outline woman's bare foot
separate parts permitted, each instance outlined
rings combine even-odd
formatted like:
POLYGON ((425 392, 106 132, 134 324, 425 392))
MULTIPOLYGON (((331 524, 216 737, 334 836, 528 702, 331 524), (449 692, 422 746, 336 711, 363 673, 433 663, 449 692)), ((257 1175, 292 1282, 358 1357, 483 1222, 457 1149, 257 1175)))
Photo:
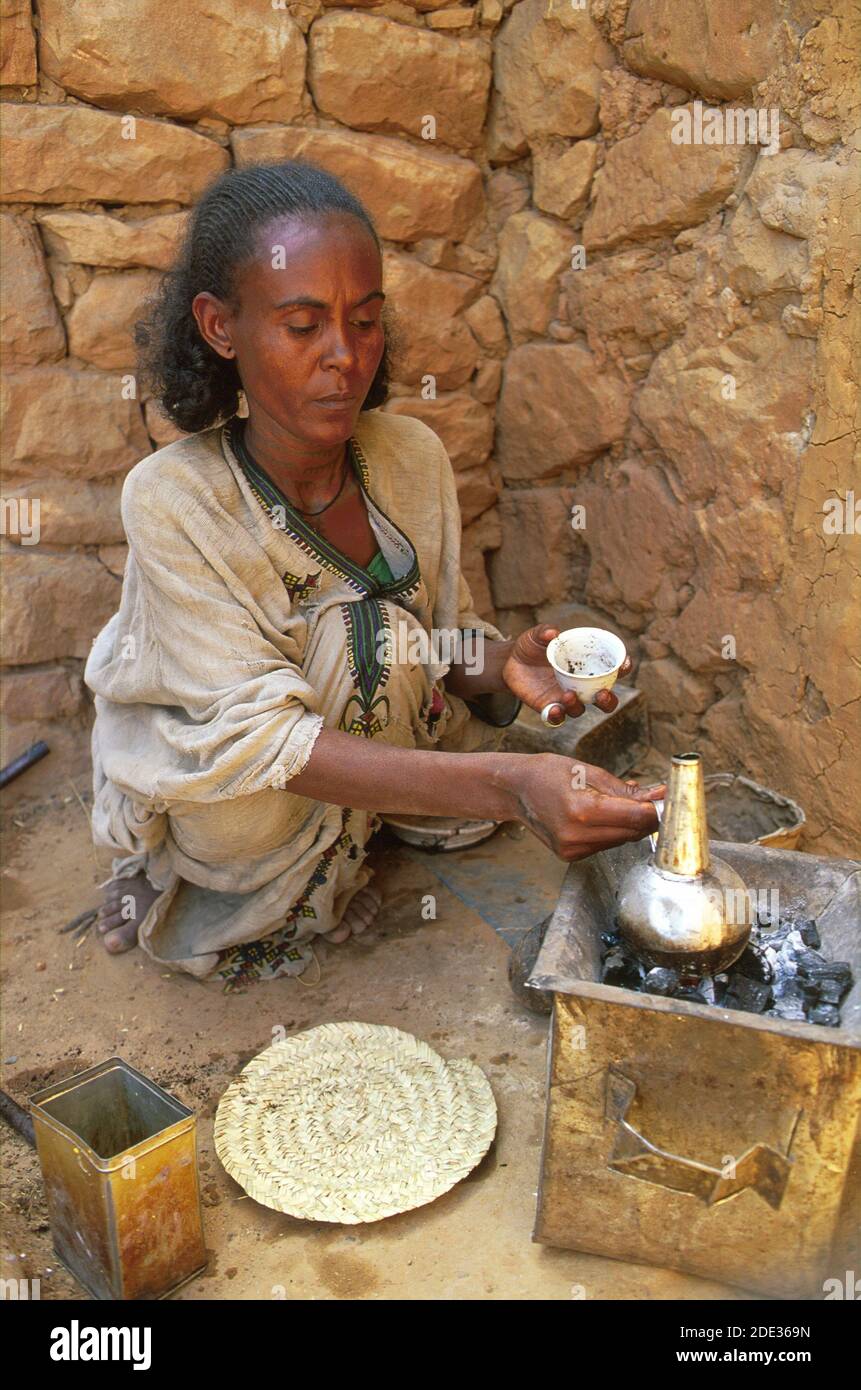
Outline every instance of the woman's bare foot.
POLYGON ((341 943, 353 935, 359 935, 372 925, 378 914, 382 901, 380 894, 374 886, 368 885, 357 892, 350 901, 337 928, 326 934, 325 940, 335 943, 341 943))
POLYGON ((144 873, 140 872, 132 877, 111 880, 104 889, 104 894, 96 924, 106 950, 110 953, 115 954, 130 950, 137 944, 138 927, 147 914, 151 905, 162 892, 150 884, 144 873))

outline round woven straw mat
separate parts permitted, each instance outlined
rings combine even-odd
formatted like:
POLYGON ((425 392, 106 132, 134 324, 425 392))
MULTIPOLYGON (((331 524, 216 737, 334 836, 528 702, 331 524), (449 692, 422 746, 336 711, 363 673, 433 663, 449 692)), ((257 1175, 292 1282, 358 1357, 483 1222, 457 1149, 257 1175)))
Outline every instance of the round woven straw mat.
POLYGON ((272 1045, 252 1060, 226 1090, 219 1104, 214 1127, 215 1148, 226 1170, 256 1201, 299 1218, 352 1224, 373 1221, 425 1204, 450 1189, 476 1166, 489 1148, 496 1130, 497 1110, 490 1086, 481 1069, 466 1059, 447 1062, 422 1041, 394 1027, 342 1021, 318 1026, 272 1045))

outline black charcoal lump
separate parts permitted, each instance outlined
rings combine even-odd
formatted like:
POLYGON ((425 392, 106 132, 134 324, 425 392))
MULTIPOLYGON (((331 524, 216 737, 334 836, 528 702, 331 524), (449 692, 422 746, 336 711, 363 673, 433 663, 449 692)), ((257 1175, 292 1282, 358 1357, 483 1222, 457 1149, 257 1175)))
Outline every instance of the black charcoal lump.
POLYGON ((774 976, 774 969, 764 952, 749 943, 734 967, 742 975, 754 980, 770 984, 774 976))
POLYGON ((773 1006, 765 1012, 769 1015, 787 1021, 795 1021, 799 1022, 806 1021, 807 1015, 804 1005, 800 1000, 789 997, 782 997, 775 1000, 773 1006))
POLYGON ((604 983, 623 988, 638 989, 642 981, 642 970, 638 962, 625 951, 617 947, 613 947, 606 955, 603 964, 602 979, 604 983))
POLYGON ((672 969, 661 967, 657 967, 648 971, 644 980, 643 987, 645 991, 656 995, 667 996, 672 995, 679 985, 679 978, 677 973, 672 969))
POLYGON ((820 934, 815 922, 811 919, 795 923, 795 927, 800 933, 805 945, 818 952, 821 947, 821 939, 820 934))
POLYGON ((731 980, 722 1000, 722 1007, 754 1013, 763 1013, 773 1000, 770 985, 737 973, 731 980))
POLYGON ((683 985, 676 989, 672 997, 678 1000, 682 1000, 688 1002, 705 1004, 709 1002, 704 993, 698 988, 693 987, 689 985, 683 985))
POLYGON ((840 1016, 839 1009, 830 1004, 821 1004, 811 1009, 808 1017, 810 1022, 824 1026, 833 1027, 838 1027, 840 1023, 840 1016))
POLYGON ((803 979, 817 984, 827 981, 835 983, 842 990, 841 997, 848 991, 852 983, 852 973, 850 965, 846 962, 828 962, 815 951, 806 951, 797 960, 798 975, 803 979))

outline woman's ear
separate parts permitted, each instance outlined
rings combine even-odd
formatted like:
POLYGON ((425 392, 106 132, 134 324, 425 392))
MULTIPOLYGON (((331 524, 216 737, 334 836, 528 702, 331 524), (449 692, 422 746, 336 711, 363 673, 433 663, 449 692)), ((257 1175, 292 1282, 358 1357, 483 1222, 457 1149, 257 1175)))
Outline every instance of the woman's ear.
POLYGON ((227 309, 223 302, 209 292, 200 292, 192 302, 192 311, 202 337, 215 352, 227 360, 236 357, 235 351, 230 341, 230 335, 226 323, 227 309))

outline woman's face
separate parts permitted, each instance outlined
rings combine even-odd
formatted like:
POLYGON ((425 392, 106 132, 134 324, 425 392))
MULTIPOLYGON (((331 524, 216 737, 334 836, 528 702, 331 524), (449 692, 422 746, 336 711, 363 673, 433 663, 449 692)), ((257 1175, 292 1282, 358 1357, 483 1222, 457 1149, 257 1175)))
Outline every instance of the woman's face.
POLYGON ((330 447, 349 439, 384 352, 382 269, 379 251, 370 233, 354 216, 332 214, 309 223, 293 217, 276 219, 259 232, 256 257, 237 272, 233 304, 226 304, 209 294, 197 295, 192 308, 204 338, 224 357, 235 357, 251 416, 262 426, 306 444, 330 447), (346 397, 340 401, 324 400, 337 394, 346 397))

